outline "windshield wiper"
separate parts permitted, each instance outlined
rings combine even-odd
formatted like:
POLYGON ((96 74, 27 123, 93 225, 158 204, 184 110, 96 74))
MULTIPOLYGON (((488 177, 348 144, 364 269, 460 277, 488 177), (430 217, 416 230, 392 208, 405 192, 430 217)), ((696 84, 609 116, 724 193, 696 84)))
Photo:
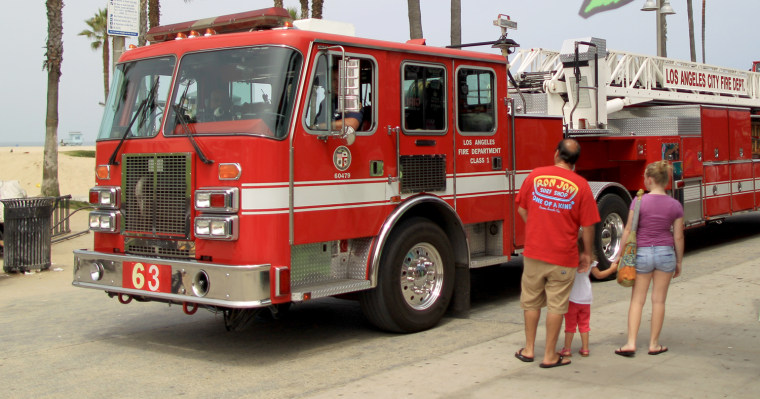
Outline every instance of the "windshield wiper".
POLYGON ((175 119, 179 121, 183 129, 183 133, 187 136, 201 161, 205 164, 212 164, 214 161, 208 159, 201 150, 188 126, 187 120, 182 108, 177 104, 183 104, 185 100, 188 90, 194 80, 189 79, 184 90, 177 103, 171 105, 175 113, 175 119))
POLYGON ((119 143, 110 157, 108 163, 109 165, 113 165, 115 166, 120 164, 116 161, 116 157, 123 143, 130 132, 132 127, 137 119, 142 113, 142 112, 149 102, 152 103, 154 100, 155 95, 158 84, 158 80, 155 80, 152 85, 150 91, 144 100, 140 103, 136 112, 131 119, 125 130, 125 131, 121 138, 119 143))
POLYGON ((212 164, 214 161, 207 158, 201 150, 188 126, 187 121, 184 115, 180 106, 176 104, 172 104, 172 107, 175 113, 175 117, 180 123, 183 129, 183 133, 187 136, 201 161, 205 164, 212 164))

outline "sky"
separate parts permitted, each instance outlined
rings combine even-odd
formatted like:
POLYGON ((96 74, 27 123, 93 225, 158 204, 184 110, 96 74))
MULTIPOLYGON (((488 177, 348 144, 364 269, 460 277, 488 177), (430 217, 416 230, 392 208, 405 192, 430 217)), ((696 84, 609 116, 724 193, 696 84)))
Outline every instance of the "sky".
MULTIPOLYGON (((518 29, 508 33, 523 48, 543 48, 559 50, 565 39, 596 37, 607 39, 607 48, 647 55, 656 55, 656 13, 639 11, 646 0, 636 0, 616 10, 600 13, 585 20, 577 14, 584 0, 462 0, 462 43, 496 40, 501 32, 491 22, 500 14, 507 14, 518 23, 518 29)), ((0 146, 44 144, 47 74, 42 68, 47 26, 45 0, 13 2, 13 11, 3 24, 5 54, 0 62, 0 146)), ((67 138, 69 132, 82 132, 86 144, 94 144, 103 110, 102 52, 92 50, 88 38, 76 35, 87 27, 84 21, 106 6, 106 0, 64 0, 64 52, 59 97, 58 140, 67 138)), ((754 60, 760 60, 760 40, 749 36, 760 12, 760 2, 753 0, 707 0, 706 5, 706 64, 746 70, 754 60)), ((407 0, 324 0, 323 19, 354 23, 357 36, 400 42, 409 39, 407 0)), ((272 0, 163 0, 161 4, 161 24, 169 24, 273 6, 272 0)), ((420 0, 424 35, 429 46, 449 45, 449 2, 445 0, 420 0)), ((667 17, 668 35, 667 49, 669 57, 684 60, 690 59, 686 0, 670 0, 676 14, 667 17)), ((694 0, 697 58, 701 62, 701 0, 694 0)), ((298 0, 284 0, 285 7, 300 7, 298 0)), ((487 47, 481 51, 496 52, 487 47)), ((127 44, 137 42, 128 38, 127 44)))

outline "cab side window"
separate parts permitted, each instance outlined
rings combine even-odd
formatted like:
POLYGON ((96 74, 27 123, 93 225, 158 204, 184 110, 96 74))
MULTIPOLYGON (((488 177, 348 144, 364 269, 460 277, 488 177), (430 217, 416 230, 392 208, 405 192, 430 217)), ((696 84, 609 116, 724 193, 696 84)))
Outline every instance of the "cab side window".
POLYGON ((495 127, 495 78, 493 70, 460 68, 457 73, 457 120, 459 131, 466 133, 489 133, 494 131, 495 127))
MULTIPOLYGON (((305 124, 308 129, 316 133, 328 131, 335 121, 338 121, 344 116, 338 107, 338 94, 339 88, 338 75, 339 55, 325 53, 318 58, 314 69, 315 73, 309 88, 309 100, 304 119, 305 124)), ((353 118, 359 120, 358 132, 373 130, 376 123, 375 114, 373 110, 375 90, 375 65, 373 60, 349 55, 350 58, 359 59, 360 67, 360 79, 359 84, 361 109, 357 112, 346 112, 346 118, 353 118)))
POLYGON ((403 69, 402 90, 404 111, 403 116, 403 126, 405 131, 430 132, 444 132, 446 128, 446 81, 445 68, 439 66, 404 64, 403 69))

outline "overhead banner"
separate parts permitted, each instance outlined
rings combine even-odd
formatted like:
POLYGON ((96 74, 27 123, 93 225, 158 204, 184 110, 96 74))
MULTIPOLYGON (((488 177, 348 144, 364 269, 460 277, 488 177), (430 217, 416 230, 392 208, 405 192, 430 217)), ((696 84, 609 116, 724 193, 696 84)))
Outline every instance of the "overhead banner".
POLYGON ((114 36, 138 36, 139 32, 139 0, 108 0, 107 9, 107 34, 114 36))
POLYGON ((634 0, 584 0, 580 10, 579 15, 584 18, 588 18, 593 15, 602 12, 611 10, 616 9, 625 5, 633 1, 634 0))
POLYGON ((688 90, 693 90, 723 94, 738 95, 748 95, 748 77, 744 75, 719 72, 708 71, 679 66, 666 65, 662 68, 665 79, 664 87, 668 88, 688 90))

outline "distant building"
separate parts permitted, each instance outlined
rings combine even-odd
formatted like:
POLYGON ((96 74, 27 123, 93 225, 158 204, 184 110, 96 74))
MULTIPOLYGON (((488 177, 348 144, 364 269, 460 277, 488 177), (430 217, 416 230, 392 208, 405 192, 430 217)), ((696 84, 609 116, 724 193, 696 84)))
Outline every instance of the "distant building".
POLYGON ((62 139, 60 143, 61 146, 81 146, 83 143, 82 133, 80 132, 69 132, 68 134, 68 138, 62 139))

